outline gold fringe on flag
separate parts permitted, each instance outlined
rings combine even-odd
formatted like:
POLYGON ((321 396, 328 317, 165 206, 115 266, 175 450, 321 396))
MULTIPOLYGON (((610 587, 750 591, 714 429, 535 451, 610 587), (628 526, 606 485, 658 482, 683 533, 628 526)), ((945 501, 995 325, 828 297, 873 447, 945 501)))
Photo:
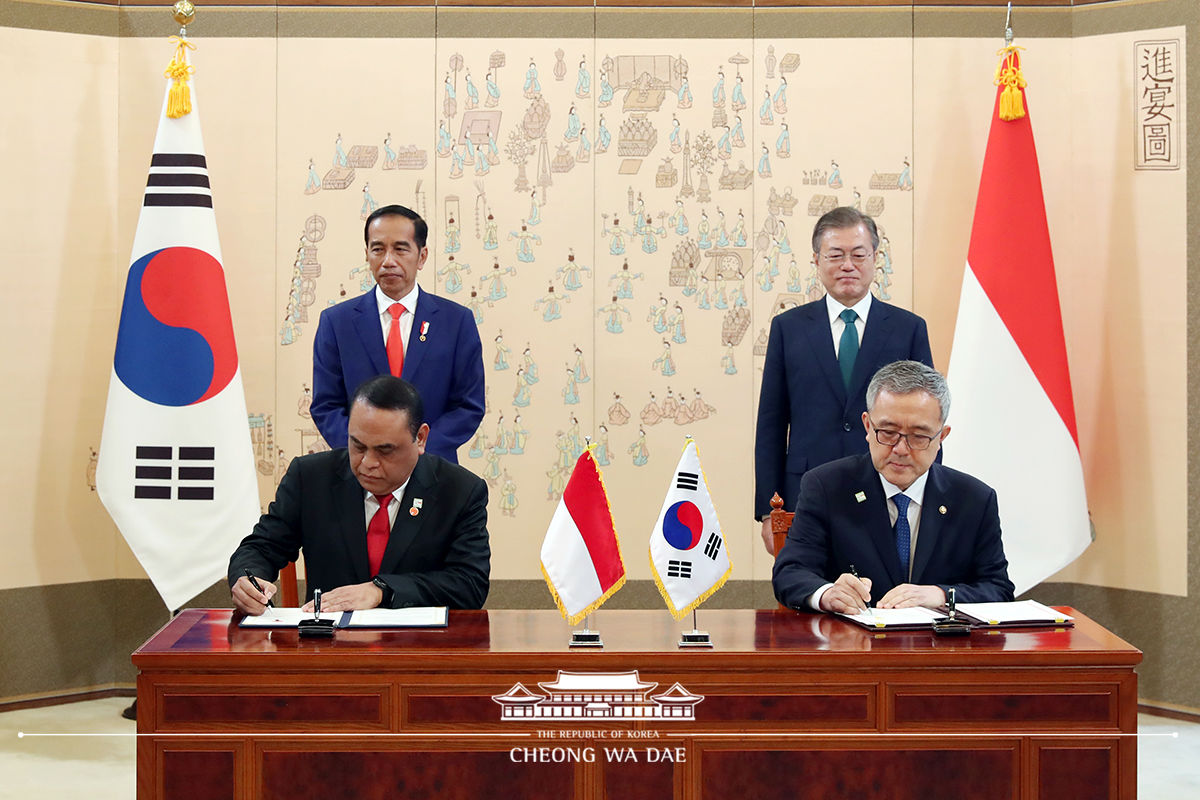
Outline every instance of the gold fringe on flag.
POLYGON ((1004 121, 1011 121, 1025 117, 1022 89, 1026 88, 1026 82, 1022 74, 1018 52, 1021 48, 1010 44, 996 54, 1004 56, 995 71, 994 85, 1004 87, 1001 94, 999 106, 999 118, 1004 121))
POLYGON ((192 109, 188 80, 193 71, 193 67, 188 63, 186 50, 190 49, 194 50, 195 46, 182 36, 173 36, 169 38, 176 46, 176 53, 164 72, 164 77, 171 78, 173 82, 168 95, 167 114, 169 118, 176 119, 189 114, 192 109))

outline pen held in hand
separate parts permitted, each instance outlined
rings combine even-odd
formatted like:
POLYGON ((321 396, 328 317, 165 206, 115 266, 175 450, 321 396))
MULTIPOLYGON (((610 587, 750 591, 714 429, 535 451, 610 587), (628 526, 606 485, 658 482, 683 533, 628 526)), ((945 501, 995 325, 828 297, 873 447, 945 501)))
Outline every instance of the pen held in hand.
MULTIPOLYGON (((849 568, 850 574, 857 579, 861 579, 854 565, 850 563, 849 568)), ((864 604, 865 612, 870 616, 874 616, 873 610, 868 604, 864 604)))
MULTIPOLYGON (((246 568, 245 574, 254 589, 265 596, 264 590, 250 570, 246 568)), ((265 600, 265 605, 269 608, 273 607, 273 604, 269 597, 265 600)))

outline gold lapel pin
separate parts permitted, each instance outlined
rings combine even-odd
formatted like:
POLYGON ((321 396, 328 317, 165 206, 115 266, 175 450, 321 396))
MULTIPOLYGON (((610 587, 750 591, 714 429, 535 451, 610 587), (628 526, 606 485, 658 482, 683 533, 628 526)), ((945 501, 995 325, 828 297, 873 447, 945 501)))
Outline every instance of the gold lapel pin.
POLYGON ((947 508, 945 505, 941 505, 938 510, 940 514, 945 515, 947 512, 947 508))

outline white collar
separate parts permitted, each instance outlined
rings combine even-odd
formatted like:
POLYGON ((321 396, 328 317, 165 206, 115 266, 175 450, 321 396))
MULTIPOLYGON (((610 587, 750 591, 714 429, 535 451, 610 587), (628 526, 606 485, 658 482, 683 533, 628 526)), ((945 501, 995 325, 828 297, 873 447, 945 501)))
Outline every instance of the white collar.
MULTIPOLYGON (((825 297, 828 315, 831 326, 839 318, 841 313, 847 308, 827 293, 825 297)), ((869 290, 864 297, 858 301, 855 305, 850 307, 865 324, 872 301, 872 294, 869 290)))
POLYGON ((376 284, 375 291, 378 313, 381 317, 385 314, 389 313, 388 309, 396 302, 400 302, 404 307, 407 312, 415 315, 416 308, 418 300, 419 286, 414 282, 412 290, 406 295, 398 301, 394 300, 386 295, 380 287, 376 284))
POLYGON ((889 499, 902 492, 913 502, 919 506, 923 506, 923 497, 929 472, 928 470, 918 477, 907 489, 902 490, 887 480, 881 473, 877 473, 885 493, 885 497, 889 499))

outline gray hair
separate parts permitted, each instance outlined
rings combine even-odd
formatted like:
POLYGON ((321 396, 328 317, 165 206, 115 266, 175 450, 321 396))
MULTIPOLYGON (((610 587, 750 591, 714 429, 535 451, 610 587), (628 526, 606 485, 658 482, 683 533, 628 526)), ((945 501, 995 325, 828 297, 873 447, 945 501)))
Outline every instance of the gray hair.
POLYGON ((842 206, 834 209, 821 216, 814 227, 812 238, 813 253, 819 253, 823 234, 829 229, 850 229, 863 224, 871 237, 873 249, 878 249, 879 243, 879 236, 876 224, 873 218, 852 207, 842 206))
POLYGON ((923 390, 937 400, 940 409, 941 423, 944 424, 949 414, 951 398, 945 378, 935 369, 917 361, 903 360, 888 364, 879 369, 872 378, 866 391, 866 405, 868 412, 872 411, 881 391, 902 395, 923 390))

